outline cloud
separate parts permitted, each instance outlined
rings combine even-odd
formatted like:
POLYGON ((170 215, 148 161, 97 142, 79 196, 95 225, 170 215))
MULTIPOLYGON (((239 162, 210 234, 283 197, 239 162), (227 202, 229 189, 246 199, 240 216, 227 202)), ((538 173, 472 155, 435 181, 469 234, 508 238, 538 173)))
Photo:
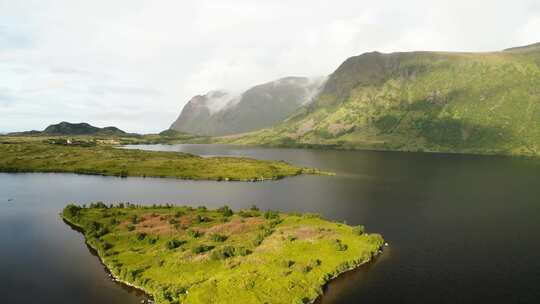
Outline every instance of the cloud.
POLYGON ((9 28, 5 26, 0 26, 0 51, 14 49, 21 49, 28 48, 32 46, 33 42, 32 38, 28 35, 20 32, 15 29, 9 28))
POLYGON ((89 88, 90 93, 102 96, 109 94, 129 95, 142 96, 158 96, 160 95, 159 91, 151 88, 141 87, 137 87, 115 86, 106 86, 103 85, 99 86, 94 86, 89 88))
POLYGON ((0 130, 41 129, 48 124, 64 120, 85 121, 121 127, 129 131, 154 132, 167 128, 191 96, 217 89, 239 91, 254 85, 287 76, 309 76, 328 75, 348 57, 375 50, 386 52, 416 50, 481 51, 497 50, 540 41, 540 5, 537 0, 494 1, 482 0, 442 0, 378 1, 352 0, 332 1, 300 0, 250 1, 246 0, 156 1, 130 0, 104 1, 36 0, 22 1, 0 0, 0 80, 10 91, 0 97, 0 130))
POLYGON ((9 88, 4 88, 0 87, 0 107, 7 107, 14 103, 14 102, 16 99, 16 98, 13 94, 9 88))

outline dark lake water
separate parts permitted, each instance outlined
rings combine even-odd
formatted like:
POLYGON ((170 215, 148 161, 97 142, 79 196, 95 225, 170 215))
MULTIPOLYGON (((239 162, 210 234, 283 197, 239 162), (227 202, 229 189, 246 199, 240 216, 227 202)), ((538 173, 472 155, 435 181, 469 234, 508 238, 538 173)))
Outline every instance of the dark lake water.
POLYGON ((87 203, 93 201, 150 203, 171 203, 216 206, 227 204, 235 208, 243 208, 255 204, 264 209, 269 208, 287 211, 318 212, 330 219, 341 220, 353 225, 364 224, 369 231, 381 232, 390 245, 376 261, 356 271, 348 273, 330 284, 321 303, 539 303, 540 293, 540 161, 493 157, 407 153, 246 148, 208 145, 182 145, 178 146, 146 146, 137 148, 183 151, 204 155, 250 156, 261 159, 285 160, 303 166, 312 166, 337 172, 335 177, 303 176, 262 183, 180 181, 169 179, 99 177, 68 174, 0 174, 0 300, 5 303, 140 303, 142 296, 111 281, 103 267, 84 244, 82 235, 68 227, 57 215, 68 202, 87 203))

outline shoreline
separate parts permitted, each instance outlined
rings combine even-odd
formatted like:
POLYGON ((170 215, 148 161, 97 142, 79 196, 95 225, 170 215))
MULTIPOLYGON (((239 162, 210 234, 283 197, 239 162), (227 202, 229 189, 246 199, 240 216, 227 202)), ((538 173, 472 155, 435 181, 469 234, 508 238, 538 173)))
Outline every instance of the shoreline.
POLYGON ((109 267, 105 263, 103 258, 99 255, 98 250, 89 243, 86 238, 84 234, 84 229, 80 226, 72 222, 68 219, 60 214, 60 218, 70 227, 74 230, 82 234, 85 244, 89 248, 94 251, 94 255, 91 251, 91 254, 96 256, 101 264, 103 265, 106 271, 112 279, 112 281, 126 286, 134 289, 142 293, 147 297, 146 302, 150 303, 154 303, 153 296, 148 293, 143 287, 121 280, 117 275, 113 273, 109 267))

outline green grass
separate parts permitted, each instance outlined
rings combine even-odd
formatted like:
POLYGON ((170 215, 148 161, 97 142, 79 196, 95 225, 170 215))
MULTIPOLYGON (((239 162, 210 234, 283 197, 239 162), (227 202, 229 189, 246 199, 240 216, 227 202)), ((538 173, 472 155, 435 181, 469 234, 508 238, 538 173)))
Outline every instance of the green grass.
POLYGON ((61 212, 64 220, 82 231, 88 244, 96 250, 102 261, 117 279, 141 289, 153 297, 157 304, 177 303, 310 303, 322 294, 324 285, 335 276, 369 261, 376 255, 383 244, 383 239, 379 234, 366 234, 362 226, 352 227, 341 223, 331 222, 311 214, 288 214, 268 211, 263 212, 254 207, 234 213, 228 207, 215 210, 167 205, 146 207, 133 205, 107 206, 102 203, 95 203, 85 208, 70 204, 61 212))
MULTIPOLYGON (((82 137, 72 140, 81 145, 72 145, 52 144, 46 139, 42 137, 5 137, 0 143, 0 172, 63 172, 115 176, 167 177, 183 179, 208 180, 254 181, 278 179, 301 174, 324 174, 317 170, 297 167, 281 161, 263 161, 246 158, 216 157, 205 158, 190 154, 173 152, 158 152, 122 149, 103 144, 96 144, 88 138, 82 137)), ((60 140, 55 138, 55 143, 60 140)))

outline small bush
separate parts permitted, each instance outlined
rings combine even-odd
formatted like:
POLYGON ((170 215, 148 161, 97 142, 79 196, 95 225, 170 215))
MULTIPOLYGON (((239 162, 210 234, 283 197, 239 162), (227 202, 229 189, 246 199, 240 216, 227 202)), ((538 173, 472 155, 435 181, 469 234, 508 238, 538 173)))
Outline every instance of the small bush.
POLYGON ((228 206, 224 206, 216 210, 219 212, 220 212, 223 216, 228 217, 232 216, 234 213, 228 206))
POLYGON ((82 208, 79 206, 72 204, 70 204, 64 208, 64 215, 67 217, 74 217, 79 215, 80 211, 82 208))
POLYGON ((360 235, 364 234, 365 230, 364 226, 361 225, 353 227, 353 232, 358 235, 360 235))
POLYGON ((284 267, 288 268, 292 267, 295 263, 295 261, 291 260, 285 260, 281 262, 281 265, 284 267))
POLYGON ((347 245, 342 243, 341 240, 337 239, 333 241, 333 245, 336 250, 339 251, 345 251, 349 248, 348 247, 347 245))
POLYGON ((271 210, 267 210, 264 214, 264 218, 267 219, 278 219, 279 217, 279 213, 275 211, 271 210))
POLYGON ((306 265, 302 267, 301 270, 303 273, 307 273, 311 271, 313 269, 310 265, 306 265))
POLYGON ((147 235, 146 233, 137 233, 136 237, 138 241, 141 241, 145 239, 147 235))
POLYGON ((176 239, 172 239, 172 240, 167 241, 166 246, 166 248, 170 250, 175 249, 181 246, 187 242, 185 241, 176 239))
POLYGON ((202 253, 207 252, 213 249, 216 246, 208 245, 201 244, 201 245, 196 246, 192 248, 192 252, 196 254, 198 254, 202 253))
POLYGON ((213 251, 212 252, 210 256, 211 259, 216 260, 222 260, 231 257, 235 256, 235 248, 231 246, 227 246, 220 248, 213 251))
POLYGON ((235 255, 240 256, 246 256, 252 253, 252 251, 244 247, 239 247, 235 248, 235 255))
POLYGON ((197 238, 201 237, 201 236, 205 234, 201 231, 192 229, 188 229, 186 232, 190 237, 197 238))
POLYGON ((226 241, 228 237, 224 235, 216 234, 212 234, 211 237, 210 237, 212 241, 218 242, 222 242, 226 241))

